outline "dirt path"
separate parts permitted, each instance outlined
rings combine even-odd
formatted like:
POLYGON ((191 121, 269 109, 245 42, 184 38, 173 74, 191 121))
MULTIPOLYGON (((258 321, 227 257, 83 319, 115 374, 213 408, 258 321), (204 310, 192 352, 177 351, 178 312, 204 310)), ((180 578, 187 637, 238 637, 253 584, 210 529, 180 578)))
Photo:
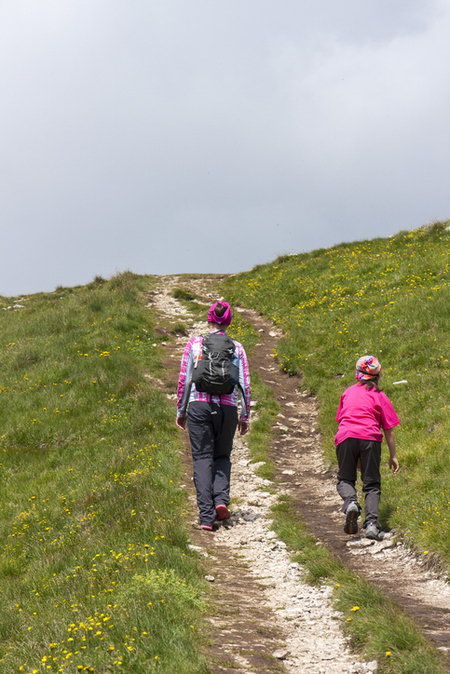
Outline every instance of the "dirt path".
MULTIPOLYGON (((260 490, 263 481, 254 474, 255 464, 250 464, 245 443, 238 439, 233 452, 232 495, 235 505, 228 525, 211 534, 193 529, 193 541, 204 556, 211 579, 216 615, 211 618, 211 659, 217 672, 269 672, 363 674, 377 670, 377 662, 358 663, 347 648, 328 597, 330 590, 310 587, 302 581, 302 568, 291 563, 285 547, 270 530, 270 507, 276 498, 260 490)), ((269 323, 252 311, 241 312, 261 333, 261 343, 250 356, 250 364, 275 392, 281 410, 273 442, 273 456, 278 468, 276 476, 280 489, 294 498, 312 533, 350 566, 373 582, 405 608, 423 627, 425 633, 445 652, 450 653, 450 586, 422 565, 416 557, 391 537, 375 544, 356 536, 348 538, 342 531, 343 518, 335 488, 335 476, 324 466, 316 421, 318 413, 316 400, 299 390, 299 379, 281 374, 272 358, 278 335, 269 323)), ((173 277, 162 277, 160 292, 152 295, 149 304, 171 321, 189 323, 189 334, 205 332, 205 323, 197 324, 181 305, 171 297, 171 288, 185 286, 205 300, 205 308, 216 298, 213 279, 186 280, 173 277)), ((172 344, 167 355, 167 380, 176 381, 181 353, 187 337, 181 335, 174 349, 172 344)), ((191 476, 192 469, 188 448, 186 454, 186 480, 196 512, 191 476)))

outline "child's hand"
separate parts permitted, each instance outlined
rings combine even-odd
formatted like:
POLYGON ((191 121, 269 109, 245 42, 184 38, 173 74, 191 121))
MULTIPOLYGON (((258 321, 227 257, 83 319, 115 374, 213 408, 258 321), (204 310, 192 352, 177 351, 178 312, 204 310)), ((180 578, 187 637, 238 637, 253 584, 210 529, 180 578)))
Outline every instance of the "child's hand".
POLYGON ((399 468, 399 463, 397 457, 390 457, 389 462, 389 468, 393 470, 393 475, 394 475, 398 472, 399 468))

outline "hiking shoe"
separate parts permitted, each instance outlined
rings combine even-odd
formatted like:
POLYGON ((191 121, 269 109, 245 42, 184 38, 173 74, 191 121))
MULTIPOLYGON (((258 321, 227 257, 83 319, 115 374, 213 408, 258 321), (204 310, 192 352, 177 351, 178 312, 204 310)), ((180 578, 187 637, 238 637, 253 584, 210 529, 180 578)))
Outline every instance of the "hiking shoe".
POLYGON ((226 520, 230 518, 229 512, 226 505, 222 504, 218 504, 215 508, 217 516, 217 520, 220 521, 226 520))
POLYGON ((200 525, 201 529, 208 531, 213 531, 213 527, 212 525, 202 524, 200 525))
POLYGON ((346 520, 344 526, 344 532, 350 535, 358 533, 358 525, 357 521, 360 513, 360 510, 356 502, 351 502, 348 507, 346 514, 346 520))
POLYGON ((380 531, 376 525, 372 523, 367 525, 364 530, 365 536, 367 538, 373 540, 379 540, 379 535, 380 531))

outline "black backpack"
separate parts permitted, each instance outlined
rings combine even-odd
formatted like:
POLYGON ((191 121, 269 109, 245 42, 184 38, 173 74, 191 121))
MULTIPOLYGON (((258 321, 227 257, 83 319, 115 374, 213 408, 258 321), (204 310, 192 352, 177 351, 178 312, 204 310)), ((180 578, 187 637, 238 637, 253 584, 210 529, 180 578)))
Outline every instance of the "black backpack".
POLYGON ((212 333, 202 338, 202 351, 200 356, 195 360, 192 379, 197 391, 214 395, 219 395, 230 394, 239 383, 239 368, 232 361, 235 350, 235 345, 232 339, 226 335, 216 333, 212 333))

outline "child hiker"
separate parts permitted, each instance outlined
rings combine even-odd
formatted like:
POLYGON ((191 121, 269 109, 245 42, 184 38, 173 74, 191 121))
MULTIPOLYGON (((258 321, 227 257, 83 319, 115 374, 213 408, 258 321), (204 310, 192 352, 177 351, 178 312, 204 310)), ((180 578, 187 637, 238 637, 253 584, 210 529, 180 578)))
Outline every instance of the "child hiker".
POLYGON ((344 502, 342 510, 346 515, 344 530, 346 534, 355 534, 359 530, 357 521, 361 511, 355 487, 358 467, 360 462, 361 475, 365 497, 365 519, 363 527, 366 538, 377 540, 380 532, 380 525, 378 521, 378 508, 381 491, 380 462, 381 456, 382 428, 389 450, 389 467, 395 475, 399 469, 393 428, 401 424, 390 400, 378 387, 381 368, 379 361, 372 355, 360 357, 356 364, 356 375, 357 383, 345 390, 341 397, 336 417, 340 427, 335 437, 337 459, 339 467, 338 474, 337 490, 344 502))

